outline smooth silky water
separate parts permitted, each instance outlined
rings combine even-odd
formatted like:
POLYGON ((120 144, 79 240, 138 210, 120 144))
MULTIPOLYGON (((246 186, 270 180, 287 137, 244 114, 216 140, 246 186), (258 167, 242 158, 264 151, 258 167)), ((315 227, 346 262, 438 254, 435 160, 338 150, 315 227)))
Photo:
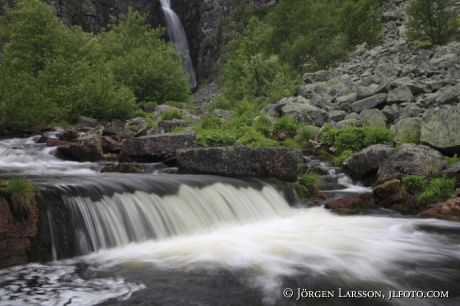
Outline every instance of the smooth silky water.
MULTIPOLYGON (((146 174, 98 174, 102 164, 69 162, 59 159, 55 150, 36 143, 36 138, 0 140, 0 162, 3 176, 28 176, 38 184, 46 200, 47 194, 57 194, 59 199, 51 205, 59 205, 66 218, 51 208, 44 215, 48 220, 41 221, 51 234, 50 262, 17 267, 0 271, 0 305, 375 305, 460 305, 460 224, 441 220, 409 218, 377 207, 371 216, 338 216, 321 207, 306 207, 300 202, 289 205, 283 193, 271 181, 252 178, 239 179, 201 175, 168 175, 159 170, 146 174), (389 298, 392 291, 447 291, 449 298, 389 298), (341 297, 352 291, 373 292, 382 296, 364 299, 341 297), (323 298, 299 298, 297 293, 303 289, 313 292, 322 292, 323 298), (286 287, 293 290, 293 298, 282 297, 286 287), (72 255, 61 250, 64 244, 71 245, 72 255)), ((347 177, 324 163, 328 193, 335 185, 343 193, 369 191, 366 187, 356 185, 347 177)))

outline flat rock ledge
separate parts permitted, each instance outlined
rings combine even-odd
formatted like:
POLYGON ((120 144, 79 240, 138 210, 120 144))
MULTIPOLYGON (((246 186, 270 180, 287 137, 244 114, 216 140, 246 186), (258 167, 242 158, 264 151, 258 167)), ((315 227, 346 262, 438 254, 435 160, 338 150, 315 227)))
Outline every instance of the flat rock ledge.
POLYGON ((188 149, 180 149, 176 151, 177 165, 181 174, 208 174, 238 177, 246 176, 255 177, 274 177, 280 180, 291 182, 297 181, 300 169, 300 166, 304 159, 300 150, 289 149, 285 148, 271 148, 253 147, 235 146, 233 147, 194 148, 188 149))

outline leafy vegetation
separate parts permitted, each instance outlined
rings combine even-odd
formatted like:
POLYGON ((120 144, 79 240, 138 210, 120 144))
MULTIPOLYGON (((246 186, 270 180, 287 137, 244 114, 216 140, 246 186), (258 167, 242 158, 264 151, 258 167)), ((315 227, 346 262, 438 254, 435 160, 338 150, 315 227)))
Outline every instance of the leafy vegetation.
POLYGON ((427 181, 426 177, 425 176, 415 175, 407 175, 402 178, 402 181, 406 190, 407 191, 413 194, 419 193, 423 191, 426 185, 427 181))
POLYGON ((14 178, 7 181, 0 181, 0 195, 5 196, 12 204, 13 211, 11 212, 16 216, 20 216, 27 215, 30 209, 30 202, 34 199, 38 192, 36 186, 31 182, 25 178, 14 178))
POLYGON ((411 40, 416 40, 423 41, 428 40, 433 44, 444 44, 451 40, 458 28, 457 17, 458 19, 458 10, 455 5, 457 1, 453 0, 412 0, 407 6, 406 11, 409 18, 408 26, 408 38, 411 40))
POLYGON ((429 204, 433 204, 439 202, 444 201, 452 197, 455 192, 455 188, 456 180, 454 179, 448 179, 444 177, 440 177, 431 180, 424 190, 417 198, 417 203, 429 204))
POLYGON ((177 110, 171 109, 167 109, 161 116, 161 120, 166 120, 179 119, 183 119, 183 117, 181 113, 180 114, 177 110))
POLYGON ((299 126, 299 123, 294 119, 288 116, 283 116, 278 119, 275 123, 273 128, 273 132, 276 136, 285 131, 288 135, 293 137, 297 134, 297 130, 299 126))
POLYGON ((460 162, 460 157, 457 156, 457 153, 456 153, 451 157, 447 157, 449 156, 444 157, 445 161, 451 166, 459 162, 460 162))
POLYGON ((0 68, 0 101, 0 127, 14 130, 55 121, 75 122, 79 116, 87 116, 99 119, 123 119, 131 115, 136 107, 136 102, 152 102, 162 103, 167 101, 186 102, 190 101, 189 85, 179 58, 172 45, 162 40, 163 30, 150 28, 146 23, 146 17, 129 9, 128 15, 121 15, 109 25, 109 31, 96 35, 84 32, 78 27, 67 28, 53 13, 49 6, 38 0, 19 0, 14 9, 8 10, 5 16, 0 17, 0 25, 7 35, 2 42, 0 54, 3 58, 3 64, 0 68))
POLYGON ((126 129, 133 132, 138 132, 139 128, 137 125, 129 125, 125 127, 127 128, 126 129))

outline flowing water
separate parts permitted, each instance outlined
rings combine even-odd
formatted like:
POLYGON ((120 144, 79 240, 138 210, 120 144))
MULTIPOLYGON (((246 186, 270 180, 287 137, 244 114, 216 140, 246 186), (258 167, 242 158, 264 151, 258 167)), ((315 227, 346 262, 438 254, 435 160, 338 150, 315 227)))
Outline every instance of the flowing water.
POLYGON ((195 72, 192 61, 190 56, 189 47, 185 31, 179 18, 175 12, 171 9, 170 4, 170 0, 161 0, 161 3, 164 14, 165 14, 166 28, 167 33, 170 40, 177 45, 178 51, 184 54, 184 59, 186 62, 186 70, 189 75, 189 83, 191 88, 195 88, 197 84, 196 79, 195 72))
MULTIPOLYGON (((460 223, 407 217, 377 207, 367 216, 338 216, 320 206, 308 207, 299 202, 290 205, 286 199, 287 195, 270 180, 251 178, 238 179, 204 175, 188 175, 166 174, 161 167, 153 165, 149 174, 98 174, 103 164, 61 161, 55 149, 36 143, 37 137, 26 139, 12 139, 0 141, 0 163, 3 176, 28 176, 39 185, 45 205, 40 231, 49 233, 42 246, 51 261, 47 263, 22 266, 0 271, 0 305, 335 305, 460 305, 460 223)), ((324 192, 339 195, 366 192, 370 189, 353 182, 338 168, 332 168, 328 164, 306 158, 310 167, 322 168, 324 174, 324 192)))

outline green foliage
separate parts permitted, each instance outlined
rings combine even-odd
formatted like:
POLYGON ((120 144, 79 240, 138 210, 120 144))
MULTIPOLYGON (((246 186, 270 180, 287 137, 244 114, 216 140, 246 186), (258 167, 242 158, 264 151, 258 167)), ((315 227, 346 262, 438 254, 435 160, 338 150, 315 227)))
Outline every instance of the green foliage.
POLYGON ((296 135, 299 124, 296 120, 288 116, 283 116, 278 119, 275 123, 273 129, 273 133, 274 135, 278 135, 284 131, 290 136, 294 136, 296 135))
POLYGON ((448 179, 444 177, 439 177, 441 178, 436 178, 431 180, 428 185, 425 189, 417 198, 417 203, 429 204, 433 204, 439 202, 444 201, 450 198, 454 195, 455 191, 455 187, 456 181, 455 179, 448 179))
POLYGON ((363 126, 365 127, 348 126, 342 130, 328 126, 323 129, 321 136, 321 141, 326 145, 335 147, 338 153, 340 153, 349 150, 353 152, 357 151, 373 144, 391 144, 395 133, 383 126, 363 126))
POLYGON ((135 116, 142 117, 147 123, 148 128, 150 128, 157 127, 158 125, 157 123, 153 121, 152 116, 153 118, 153 113, 151 113, 145 112, 141 110, 137 110, 134 114, 135 116))
POLYGON ((410 49, 416 51, 414 50, 421 49, 427 49, 432 47, 433 45, 434 44, 430 41, 421 41, 416 44, 411 46, 410 45, 410 49))
POLYGON ((129 125, 125 127, 127 128, 126 129, 133 132, 138 132, 139 129, 137 125, 129 125))
POLYGON ((341 152, 339 156, 334 156, 332 160, 332 164, 335 166, 342 166, 343 161, 347 159, 348 158, 353 155, 353 151, 349 150, 343 150, 345 151, 341 152))
POLYGON ((197 142, 201 145, 205 147, 209 147, 230 146, 236 144, 236 138, 228 132, 221 130, 200 130, 197 134, 197 142))
POLYGON ((181 109, 183 106, 183 102, 167 101, 162 104, 170 106, 181 109))
POLYGON ((206 115, 202 117, 201 126, 202 129, 217 129, 221 127, 222 125, 222 120, 216 116, 214 115, 206 115))
POLYGON ((308 169, 306 173, 302 174, 299 179, 299 183, 307 187, 314 186, 312 185, 317 185, 321 177, 320 175, 308 169))
POLYGON ((456 19, 458 18, 458 10, 455 5, 456 1, 454 0, 413 0, 406 6, 406 12, 409 18, 408 26, 408 40, 419 40, 421 41, 428 40, 433 44, 444 44, 451 40, 453 35, 456 33, 458 26, 456 19))
POLYGON ((83 32, 79 27, 68 28, 61 23, 49 6, 38 0, 19 0, 15 9, 9 10, 5 16, 0 17, 0 26, 8 35, 7 42, 0 51, 4 64, 0 66, 0 102, 0 128, 19 129, 36 125, 59 121, 73 122, 80 116, 87 116, 99 119, 126 119, 136 107, 135 101, 167 101, 186 102, 190 101, 189 85, 180 61, 172 45, 164 42, 161 38, 163 31, 151 29, 145 22, 146 17, 130 10, 127 15, 120 15, 118 23, 111 23, 110 31, 95 35, 83 32))
POLYGON ((289 138, 287 138, 283 141, 282 146, 284 147, 294 149, 300 149, 303 147, 300 144, 293 139, 289 138))
POLYGON ((271 133, 271 129, 272 123, 268 118, 262 115, 258 117, 255 123, 254 127, 256 130, 257 131, 266 137, 269 137, 271 133))
POLYGON ((171 109, 167 109, 161 116, 161 120, 166 120, 179 119, 183 119, 183 116, 177 110, 171 109))
POLYGON ((186 128, 184 127, 175 127, 172 131, 174 133, 178 133, 187 131, 186 130, 186 128))
POLYGON ((278 147, 278 143, 275 141, 267 138, 251 127, 247 127, 243 126, 239 127, 237 131, 238 141, 242 144, 246 146, 251 146, 251 147, 255 146, 268 147, 278 147))
POLYGON ((460 162, 460 157, 457 156, 457 153, 455 153, 453 157, 449 157, 445 156, 444 158, 447 163, 451 166, 459 162, 460 162))
POLYGON ((365 126, 361 129, 364 131, 364 139, 363 143, 364 147, 366 147, 375 144, 385 144, 392 145, 395 134, 394 132, 388 129, 384 126, 365 126))
POLYGON ((12 204, 13 209, 12 213, 17 216, 22 216, 24 212, 26 215, 30 209, 30 203, 36 196, 38 191, 35 185, 31 182, 25 178, 14 178, 8 181, 0 181, 0 194, 8 199, 12 204))
POLYGON ((297 129, 297 134, 295 138, 295 141, 302 147, 306 146, 309 140, 313 140, 315 138, 317 131, 316 133, 316 128, 312 126, 302 125, 297 129))
POLYGON ((405 143, 409 143, 420 144, 420 130, 413 128, 415 127, 410 126, 408 130, 402 130, 397 148, 403 144, 405 143))
POLYGON ((426 185, 427 181, 425 176, 415 175, 407 175, 402 178, 402 179, 405 189, 409 192, 413 194, 423 191, 426 185))

